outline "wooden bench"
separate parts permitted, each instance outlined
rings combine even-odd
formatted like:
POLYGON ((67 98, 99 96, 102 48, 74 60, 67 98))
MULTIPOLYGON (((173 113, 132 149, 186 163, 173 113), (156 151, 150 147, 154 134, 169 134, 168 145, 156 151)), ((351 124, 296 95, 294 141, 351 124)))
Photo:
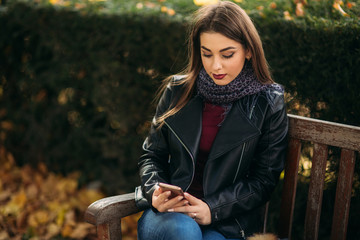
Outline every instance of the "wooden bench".
MULTIPOLYGON (((304 240, 316 240, 318 237, 325 174, 328 155, 328 146, 334 146, 341 149, 341 154, 332 224, 331 240, 345 240, 346 238, 353 178, 355 164, 356 152, 360 152, 360 127, 351 126, 292 115, 289 114, 289 144, 286 162, 280 214, 278 234, 280 238, 286 238, 291 239, 291 232, 295 201, 299 163, 303 142, 311 142, 313 145, 313 153, 311 173, 311 177, 308 196, 304 229, 304 240)), ((88 208, 85 214, 85 220, 90 223, 96 226, 99 239, 121 239, 121 218, 139 212, 135 204, 134 193, 131 193, 122 195, 104 198, 92 203, 88 208)), ((266 209, 264 225, 266 225, 267 210, 266 209)))

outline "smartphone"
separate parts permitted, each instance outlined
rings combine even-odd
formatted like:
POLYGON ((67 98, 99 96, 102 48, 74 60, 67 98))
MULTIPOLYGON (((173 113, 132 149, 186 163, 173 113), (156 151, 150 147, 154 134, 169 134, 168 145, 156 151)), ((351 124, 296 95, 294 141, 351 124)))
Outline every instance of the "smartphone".
POLYGON ((180 195, 183 196, 184 196, 184 193, 180 187, 174 185, 163 183, 159 183, 159 187, 161 188, 163 192, 167 191, 171 191, 171 194, 169 198, 170 199, 180 195))

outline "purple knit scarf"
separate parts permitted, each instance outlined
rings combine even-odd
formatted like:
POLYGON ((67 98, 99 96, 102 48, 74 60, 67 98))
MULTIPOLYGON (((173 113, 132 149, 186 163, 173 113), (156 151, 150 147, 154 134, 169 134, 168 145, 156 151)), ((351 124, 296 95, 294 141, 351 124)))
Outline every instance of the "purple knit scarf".
POLYGON ((283 91, 281 87, 277 84, 272 84, 270 85, 259 82, 255 74, 250 62, 246 61, 242 70, 238 76, 232 81, 226 85, 217 85, 206 72, 204 68, 202 68, 197 79, 197 93, 206 101, 218 105, 226 105, 231 103, 245 96, 254 94, 272 87, 277 89, 283 91))

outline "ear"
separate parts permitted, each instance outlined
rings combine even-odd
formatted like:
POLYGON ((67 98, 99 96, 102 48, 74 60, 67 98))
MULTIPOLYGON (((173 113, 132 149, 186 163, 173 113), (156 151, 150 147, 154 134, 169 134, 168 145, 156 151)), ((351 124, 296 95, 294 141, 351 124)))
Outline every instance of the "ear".
POLYGON ((247 60, 250 60, 252 56, 250 51, 248 48, 246 51, 246 55, 245 56, 247 60))

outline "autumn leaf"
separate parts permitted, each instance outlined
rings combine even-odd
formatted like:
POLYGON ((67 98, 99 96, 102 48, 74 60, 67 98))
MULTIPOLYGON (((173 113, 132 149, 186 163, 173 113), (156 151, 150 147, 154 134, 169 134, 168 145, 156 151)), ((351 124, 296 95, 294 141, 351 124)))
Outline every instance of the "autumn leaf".
POLYGON ((296 6, 296 11, 295 9, 296 16, 300 17, 303 16, 304 16, 304 7, 302 3, 297 3, 296 6))
POLYGON ((73 230, 70 236, 71 238, 80 239, 84 239, 87 235, 90 229, 94 227, 90 224, 86 223, 79 223, 81 224, 77 224, 75 228, 73 230))
POLYGON ((219 0, 193 0, 194 4, 198 6, 202 6, 206 5, 213 4, 217 3, 219 0))
POLYGON ((4 215, 8 215, 12 214, 17 215, 23 208, 26 202, 27 198, 25 193, 22 189, 21 191, 12 196, 10 202, 9 201, 7 205, 6 203, 4 210, 3 208, 4 214, 4 215))
MULTIPOLYGON (((28 165, 21 167, 17 167, 13 155, 0 146, 0 178, 0 240, 5 239, 17 239, 23 239, 26 233, 26 238, 48 240, 61 236, 71 239, 95 239, 96 232, 96 228, 89 224, 83 222, 83 214, 88 205, 101 198, 106 197, 101 192, 84 188, 79 188, 78 184, 79 172, 72 173, 65 177, 48 171, 46 165, 42 163, 38 164, 37 168, 33 168, 28 165)), ((129 232, 137 231, 132 229, 129 232)))
POLYGON ((47 231, 45 232, 47 232, 45 236, 46 239, 51 239, 56 236, 60 233, 61 229, 57 224, 53 223, 52 223, 47 226, 47 231))
POLYGON ((276 9, 277 8, 277 4, 275 2, 271 2, 269 5, 270 8, 272 9, 276 9))
POLYGON ((342 4, 343 6, 343 2, 341 1, 335 1, 333 5, 333 8, 336 10, 343 16, 349 17, 349 14, 344 11, 341 6, 342 4))
POLYGON ((291 21, 289 20, 293 20, 293 18, 290 14, 289 11, 285 11, 283 12, 284 16, 285 19, 291 21))

